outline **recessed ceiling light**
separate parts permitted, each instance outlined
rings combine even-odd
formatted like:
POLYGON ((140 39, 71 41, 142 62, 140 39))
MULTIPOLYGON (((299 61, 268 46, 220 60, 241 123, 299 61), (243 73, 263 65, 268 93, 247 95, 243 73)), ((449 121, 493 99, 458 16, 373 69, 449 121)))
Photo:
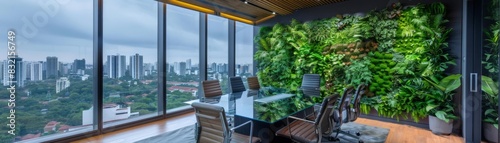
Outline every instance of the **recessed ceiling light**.
POLYGON ((277 13, 273 12, 271 13, 275 15, 277 13))
POLYGON ((243 3, 248 4, 248 2, 246 1, 243 3))

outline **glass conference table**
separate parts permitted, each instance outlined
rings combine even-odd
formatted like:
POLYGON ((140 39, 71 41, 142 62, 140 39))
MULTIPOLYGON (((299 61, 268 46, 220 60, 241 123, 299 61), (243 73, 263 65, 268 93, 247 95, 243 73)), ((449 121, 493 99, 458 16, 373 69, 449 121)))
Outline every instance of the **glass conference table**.
MULTIPOLYGON (((250 121, 254 121, 253 135, 261 138, 265 142, 283 142, 275 139, 274 133, 281 128, 285 126, 287 122, 286 119, 289 116, 303 117, 313 112, 313 108, 314 104, 311 98, 302 95, 285 93, 278 93, 274 95, 265 95, 256 90, 247 90, 247 91, 235 93, 227 94, 211 98, 193 100, 185 102, 186 104, 190 104, 194 102, 203 102, 217 105, 224 108, 227 116, 234 117, 233 120, 234 125, 236 126, 245 122, 250 121)), ((236 132, 249 135, 250 130, 249 126, 245 126, 236 130, 236 132)))

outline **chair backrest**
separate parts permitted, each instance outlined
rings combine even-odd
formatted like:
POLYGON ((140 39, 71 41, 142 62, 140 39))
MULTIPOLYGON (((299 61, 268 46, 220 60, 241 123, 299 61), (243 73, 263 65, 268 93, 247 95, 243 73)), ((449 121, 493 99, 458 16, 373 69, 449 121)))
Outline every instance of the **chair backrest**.
MULTIPOLYGON (((341 124, 346 121, 344 121, 343 111, 346 111, 347 115, 348 114, 350 113, 348 112, 350 108, 349 108, 351 101, 352 97, 355 93, 355 90, 353 86, 347 86, 349 87, 345 88, 340 102, 338 106, 338 110, 339 116, 336 122, 341 124)), ((346 116, 349 117, 349 115, 346 116)))
POLYGON ((351 122, 356 120, 360 115, 361 111, 360 110, 360 101, 363 95, 365 95, 367 90, 367 86, 365 84, 361 84, 357 87, 356 91, 353 104, 353 109, 348 110, 350 111, 349 115, 349 119, 351 122))
POLYGON ((303 77, 301 86, 301 90, 304 95, 309 96, 317 96, 317 97, 321 96, 320 89, 319 91, 320 85, 320 75, 318 74, 304 74, 303 77))
POLYGON ((319 114, 318 114, 316 119, 315 120, 315 125, 317 129, 319 132, 317 133, 331 133, 333 132, 333 128, 325 125, 327 125, 331 124, 329 118, 333 113, 332 107, 335 105, 340 95, 336 94, 324 98, 321 104, 321 106, 319 110, 319 114))
POLYGON ((248 77, 247 80, 249 89, 255 90, 259 90, 260 88, 260 84, 258 80, 258 77, 248 77))
POLYGON ((204 97, 208 98, 222 95, 223 94, 221 89, 220 84, 218 80, 207 80, 202 82, 203 87, 204 97))
POLYGON ((197 143, 228 143, 231 137, 229 128, 226 120, 224 108, 216 105, 198 102, 190 104, 194 108, 198 127, 197 143))
POLYGON ((301 88, 319 88, 320 86, 320 75, 318 74, 304 74, 302 80, 301 88))
POLYGON ((231 77, 230 80, 231 91, 232 93, 241 92, 245 91, 246 89, 243 82, 241 77, 231 77))

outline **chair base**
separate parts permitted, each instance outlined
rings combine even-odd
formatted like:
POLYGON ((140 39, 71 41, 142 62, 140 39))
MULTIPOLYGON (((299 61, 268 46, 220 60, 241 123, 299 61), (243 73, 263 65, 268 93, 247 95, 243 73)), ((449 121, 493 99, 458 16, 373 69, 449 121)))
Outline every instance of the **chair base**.
POLYGON ((361 133, 360 132, 356 132, 355 135, 354 135, 349 132, 344 131, 340 130, 336 130, 338 131, 334 132, 335 136, 329 136, 328 139, 330 141, 340 141, 340 137, 337 135, 342 134, 352 138, 357 139, 359 143, 363 143, 365 141, 360 140, 361 133))

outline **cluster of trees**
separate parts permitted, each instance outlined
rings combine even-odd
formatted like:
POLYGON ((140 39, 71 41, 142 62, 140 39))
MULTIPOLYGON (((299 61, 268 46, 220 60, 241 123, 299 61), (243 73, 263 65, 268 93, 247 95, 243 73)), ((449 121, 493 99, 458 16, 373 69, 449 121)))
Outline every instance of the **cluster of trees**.
MULTIPOLYGON (((0 142, 13 142, 16 137, 20 137, 29 134, 37 134, 48 135, 56 132, 50 132, 44 133, 44 128, 47 123, 51 121, 55 121, 60 122, 60 125, 78 126, 82 126, 82 112, 91 108, 94 100, 93 89, 93 81, 91 76, 89 79, 84 81, 80 79, 70 79, 71 86, 59 93, 55 93, 56 81, 52 79, 41 81, 28 82, 25 87, 16 89, 16 114, 16 129, 15 136, 5 133, 11 129, 7 126, 0 126, 0 130, 6 134, 0 134, 0 142)), ((112 79, 104 78, 104 84, 103 99, 104 104, 111 103, 115 103, 124 107, 131 106, 131 112, 137 112, 141 115, 157 112, 158 107, 157 100, 158 95, 157 88, 158 83, 156 79, 156 75, 145 76, 145 80, 154 80, 150 83, 145 85, 141 80, 137 80, 127 77, 123 77, 119 79, 112 79), (118 93, 119 97, 109 97, 118 93)), ((170 109, 186 105, 185 101, 197 99, 190 93, 175 91, 172 92, 168 91, 167 108, 170 109)), ((0 90, 0 108, 0 124, 6 124, 10 121, 7 118, 10 114, 8 106, 9 93, 5 86, 5 90, 0 90)), ((171 75, 181 81, 186 82, 193 81, 197 81, 198 77, 190 75, 183 76, 171 75)), ((181 86, 193 87, 189 85, 183 85, 181 86)), ((173 85, 167 85, 168 88, 173 85)))

